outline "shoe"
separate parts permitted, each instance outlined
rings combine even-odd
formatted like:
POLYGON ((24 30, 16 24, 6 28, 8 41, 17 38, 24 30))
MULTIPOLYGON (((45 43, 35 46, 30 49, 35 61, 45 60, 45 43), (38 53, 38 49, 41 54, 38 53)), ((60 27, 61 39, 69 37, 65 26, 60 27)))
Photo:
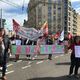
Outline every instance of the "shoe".
POLYGON ((68 76, 69 78, 72 77, 72 74, 69 74, 68 76))
POLYGON ((0 70, 2 70, 2 67, 0 67, 0 70))
POLYGON ((47 58, 50 60, 52 60, 52 58, 47 58))
POLYGON ((79 79, 80 77, 79 75, 74 75, 75 78, 79 79))

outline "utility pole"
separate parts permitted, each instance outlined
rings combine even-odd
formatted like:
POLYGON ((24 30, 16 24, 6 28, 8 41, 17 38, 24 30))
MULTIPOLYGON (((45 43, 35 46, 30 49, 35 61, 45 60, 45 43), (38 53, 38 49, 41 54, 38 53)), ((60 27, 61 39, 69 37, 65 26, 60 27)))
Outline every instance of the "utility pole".
POLYGON ((1 18, 0 22, 1 20, 1 25, 0 25, 2 29, 2 8, 1 10, 1 18))

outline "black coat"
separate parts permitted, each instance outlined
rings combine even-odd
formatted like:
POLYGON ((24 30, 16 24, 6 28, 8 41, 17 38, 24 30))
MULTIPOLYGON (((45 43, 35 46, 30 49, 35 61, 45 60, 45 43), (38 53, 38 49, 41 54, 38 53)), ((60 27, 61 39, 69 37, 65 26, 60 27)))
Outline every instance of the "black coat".
POLYGON ((46 44, 48 45, 52 45, 53 43, 52 39, 48 38, 47 37, 46 44))

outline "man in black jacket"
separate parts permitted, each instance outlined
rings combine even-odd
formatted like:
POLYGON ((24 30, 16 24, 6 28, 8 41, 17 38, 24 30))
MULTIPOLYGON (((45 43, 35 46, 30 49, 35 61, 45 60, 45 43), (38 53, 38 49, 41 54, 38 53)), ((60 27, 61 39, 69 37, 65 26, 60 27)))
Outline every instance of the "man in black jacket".
POLYGON ((3 57, 2 70, 2 80, 7 80, 6 75, 6 73, 7 61, 8 52, 10 51, 10 41, 9 40, 7 31, 4 31, 6 30, 2 28, 1 31, 2 32, 3 44, 4 48, 3 46, 4 50, 3 48, 3 57))
MULTIPOLYGON (((51 36, 48 36, 47 40, 46 41, 47 46, 48 45, 52 45, 53 44, 53 40, 52 42, 51 36)), ((52 60, 52 54, 49 54, 48 59, 51 60, 52 60)))

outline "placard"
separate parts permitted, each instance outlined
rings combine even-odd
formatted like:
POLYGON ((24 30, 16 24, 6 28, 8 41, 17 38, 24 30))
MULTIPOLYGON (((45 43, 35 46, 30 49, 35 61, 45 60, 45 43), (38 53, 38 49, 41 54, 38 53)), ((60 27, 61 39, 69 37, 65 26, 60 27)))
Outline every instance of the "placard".
POLYGON ((80 58, 80 46, 75 46, 75 57, 80 58))

